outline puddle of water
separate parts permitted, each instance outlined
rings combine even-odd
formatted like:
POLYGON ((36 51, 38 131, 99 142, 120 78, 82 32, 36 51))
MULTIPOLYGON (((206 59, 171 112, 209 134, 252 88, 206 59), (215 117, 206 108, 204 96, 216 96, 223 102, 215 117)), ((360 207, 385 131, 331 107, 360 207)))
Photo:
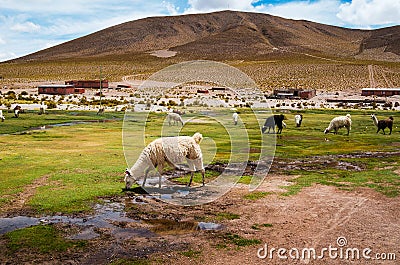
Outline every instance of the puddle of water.
POLYGON ((167 219, 152 219, 145 222, 154 226, 150 230, 158 234, 184 234, 191 233, 197 230, 220 230, 224 228, 223 225, 210 222, 205 222, 183 221, 178 221, 167 219))
POLYGON ((0 136, 5 135, 17 135, 26 134, 32 131, 48 130, 49 129, 60 127, 64 127, 77 125, 86 124, 99 123, 103 123, 110 122, 118 120, 119 119, 108 119, 106 120, 94 120, 78 121, 74 121, 62 123, 47 125, 37 127, 33 127, 23 131, 7 134, 1 134, 0 136))
POLYGON ((223 225, 210 222, 199 222, 198 224, 198 228, 201 230, 219 230, 223 229, 223 225))
MULTIPOLYGON (((128 223, 139 222, 139 220, 132 219, 126 216, 126 212, 124 210, 124 204, 120 203, 105 201, 105 204, 97 204, 94 206, 95 214, 91 216, 79 218, 66 216, 46 216, 38 218, 32 217, 20 216, 8 218, 0 218, 0 234, 4 234, 15 230, 42 224, 52 224, 61 223, 77 225, 84 228, 82 231, 75 235, 73 235, 69 238, 76 239, 92 239, 97 237, 100 235, 95 232, 94 228, 104 228, 109 229, 112 234, 119 229, 121 229, 114 224, 123 223, 128 223)), ((135 234, 143 234, 143 231, 135 234)))
POLYGON ((182 234, 191 233, 197 229, 198 225, 196 222, 190 221, 178 221, 167 219, 151 219, 144 222, 151 224, 153 226, 150 231, 152 231, 159 234, 182 234))
POLYGON ((0 218, 0 234, 4 234, 8 232, 22 228, 31 226, 36 225, 40 223, 40 220, 37 218, 22 216, 16 216, 18 217, 6 218, 0 218))
MULTIPOLYGON (((95 214, 87 217, 53 216, 35 217, 19 216, 7 218, 0 218, 0 235, 19 229, 25 228, 37 225, 55 224, 59 223, 75 225, 80 227, 81 231, 68 237, 69 239, 82 240, 89 240, 99 237, 98 228, 112 235, 117 240, 126 240, 135 237, 149 238, 159 236, 156 234, 182 234, 191 233, 197 230, 219 230, 224 227, 219 224, 202 222, 186 221, 180 221, 165 219, 151 219, 144 222, 153 226, 149 229, 141 227, 132 227, 133 223, 139 224, 141 221, 127 217, 125 207, 130 203, 142 204, 147 203, 145 199, 146 195, 142 195, 127 199, 123 203, 119 202, 112 202, 105 199, 103 204, 97 204, 94 206, 95 214)), ((187 190, 182 190, 183 193, 190 192, 187 190)))

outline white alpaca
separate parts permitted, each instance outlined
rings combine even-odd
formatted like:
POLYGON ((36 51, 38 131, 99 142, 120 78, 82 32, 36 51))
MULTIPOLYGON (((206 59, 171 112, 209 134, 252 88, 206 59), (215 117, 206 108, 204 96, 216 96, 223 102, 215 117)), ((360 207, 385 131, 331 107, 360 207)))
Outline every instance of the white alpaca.
POLYGON ((3 115, 3 113, 1 109, 0 112, 0 118, 2 121, 3 122, 4 122, 5 118, 3 115))
POLYGON ((181 123, 183 125, 184 123, 180 115, 176 113, 168 113, 167 116, 167 120, 170 127, 172 122, 174 124, 178 123, 181 123))
POLYGON ((205 171, 203 166, 202 153, 199 145, 202 139, 202 135, 199 133, 195 133, 192 137, 188 136, 166 137, 157 139, 153 141, 144 148, 138 159, 131 169, 127 169, 125 173, 125 179, 126 189, 129 189, 132 185, 139 177, 144 176, 142 186, 144 186, 146 181, 147 175, 149 171, 157 167, 159 174, 159 186, 161 189, 161 174, 166 163, 175 168, 175 164, 182 162, 185 158, 191 172, 191 177, 188 186, 190 186, 193 178, 193 172, 200 170, 202 174, 202 181, 204 187, 204 179, 205 171))
POLYGON ((44 114, 45 114, 47 106, 43 103, 45 102, 42 102, 40 106, 39 115, 44 114))
POLYGON ((325 134, 329 133, 332 129, 334 130, 334 134, 337 134, 338 130, 339 129, 345 127, 346 127, 347 131, 347 134, 348 136, 351 129, 352 120, 351 122, 351 115, 349 114, 345 115, 347 116, 342 116, 336 117, 333 119, 331 121, 328 128, 326 128, 324 132, 325 134))
POLYGON ((294 116, 295 121, 296 125, 296 127, 300 127, 302 122, 303 117, 302 114, 298 114, 294 116))
POLYGON ((234 124, 235 125, 237 125, 238 121, 238 119, 239 115, 235 112, 235 114, 234 112, 232 116, 234 124))

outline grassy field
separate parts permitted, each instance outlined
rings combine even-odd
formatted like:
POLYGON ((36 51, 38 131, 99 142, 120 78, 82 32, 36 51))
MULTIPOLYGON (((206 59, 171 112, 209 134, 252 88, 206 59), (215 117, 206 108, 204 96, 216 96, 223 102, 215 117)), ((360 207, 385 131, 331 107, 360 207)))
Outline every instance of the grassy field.
MULTIPOLYGON (((123 172, 126 166, 122 144, 122 130, 123 126, 121 113, 108 113, 104 116, 98 116, 91 112, 63 112, 54 111, 42 116, 33 113, 21 114, 19 119, 11 118, 0 124, 0 164, 0 208, 6 206, 14 199, 16 194, 32 192, 25 203, 36 212, 59 212, 70 213, 90 210, 91 203, 101 196, 114 195, 122 195, 123 181, 123 172), (72 121, 97 120, 112 120, 108 122, 91 122, 69 126, 55 127, 48 130, 26 130, 33 127, 72 121)), ((341 129, 338 135, 322 134, 332 118, 347 113, 342 111, 311 110, 303 112, 304 118, 302 127, 296 128, 294 124, 294 113, 286 113, 288 128, 284 129, 282 134, 277 136, 276 161, 295 161, 304 160, 309 166, 305 169, 282 169, 281 174, 297 175, 286 195, 294 194, 306 186, 317 183, 348 189, 356 187, 370 187, 390 196, 396 196, 400 193, 399 156, 369 157, 361 157, 354 155, 369 152, 395 152, 399 150, 400 142, 400 129, 396 124, 400 117, 400 113, 388 112, 377 112, 378 117, 394 116, 395 123, 392 135, 377 134, 368 111, 351 111, 353 123, 352 130, 349 136, 345 135, 345 130, 341 129), (330 157, 335 160, 358 165, 362 170, 355 172, 348 170, 317 166, 321 163, 321 157, 330 157), (354 154, 349 156, 338 156, 344 154, 354 154)), ((215 144, 216 155, 209 156, 207 148, 214 145, 205 145, 203 151, 207 161, 212 163, 226 162, 230 155, 230 144, 226 128, 222 126, 211 126, 207 123, 194 121, 185 125, 180 133, 190 135, 196 131, 202 132, 205 138, 212 139, 215 144)), ((255 150, 261 147, 258 127, 250 111, 243 109, 240 117, 245 121, 250 137, 250 146, 255 150)), ((159 135, 158 129, 163 122, 164 114, 152 114, 149 119, 146 143, 159 135)), ((215 178, 215 172, 209 172, 208 178, 215 178)), ((138 137, 143 131, 139 126, 136 132, 138 137)), ((256 158, 258 153, 251 153, 250 160, 256 158)), ((178 125, 167 130, 178 130, 178 125)), ((186 119, 195 114, 188 114, 186 119)), ((138 117, 145 114, 137 113, 138 117)), ((135 130, 134 122, 131 129, 135 130)), ((198 183, 201 178, 195 178, 198 183)))

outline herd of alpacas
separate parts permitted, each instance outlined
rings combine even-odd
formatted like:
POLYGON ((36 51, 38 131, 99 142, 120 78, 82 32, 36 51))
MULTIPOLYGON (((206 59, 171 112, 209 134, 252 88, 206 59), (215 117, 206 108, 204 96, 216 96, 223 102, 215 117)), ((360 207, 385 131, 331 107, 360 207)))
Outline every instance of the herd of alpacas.
MULTIPOLYGON (((125 172, 125 181, 126 189, 130 189, 134 183, 136 183, 139 177, 144 177, 141 187, 144 187, 149 172, 157 168, 159 177, 159 188, 161 188, 161 179, 164 168, 167 164, 176 169, 176 165, 186 160, 191 174, 190 179, 187 185, 189 188, 193 179, 193 175, 195 171, 201 171, 202 177, 202 185, 204 186, 205 169, 203 163, 203 157, 200 144, 203 138, 202 134, 197 132, 192 136, 187 136, 165 137, 159 138, 153 141, 144 148, 136 162, 131 168, 127 168, 125 172)), ((262 133, 270 133, 271 129, 274 134, 277 126, 277 134, 281 134, 286 125, 284 121, 287 118, 282 114, 276 114, 267 118, 261 129, 262 133)), ((340 128, 346 128, 349 136, 352 123, 351 114, 344 115, 333 118, 324 132, 326 134, 330 132, 337 134, 340 128)), ((392 116, 384 120, 378 120, 376 116, 372 113, 371 118, 378 129, 377 134, 381 129, 385 135, 385 127, 390 130, 389 135, 392 133, 393 121, 394 120, 392 116)), ((169 126, 178 124, 185 125, 180 113, 174 112, 169 112, 166 118, 169 126)), ((294 116, 296 127, 301 127, 303 116, 301 113, 294 116)), ((234 126, 238 124, 239 114, 235 111, 232 116, 234 126)))

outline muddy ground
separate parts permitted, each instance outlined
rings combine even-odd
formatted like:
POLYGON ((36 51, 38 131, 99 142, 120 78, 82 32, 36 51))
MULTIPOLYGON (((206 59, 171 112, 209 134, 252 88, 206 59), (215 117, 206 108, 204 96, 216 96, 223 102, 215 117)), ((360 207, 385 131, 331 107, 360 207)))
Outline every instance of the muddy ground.
MULTIPOLYGON (((400 205, 400 198, 389 198, 370 189, 361 188, 351 191, 344 191, 334 187, 318 185, 305 188, 295 196, 282 196, 283 187, 291 184, 290 179, 294 177, 271 173, 262 183, 256 192, 269 192, 267 196, 252 200, 245 197, 249 192, 246 185, 240 184, 222 197, 209 204, 191 207, 177 206, 166 203, 153 196, 138 194, 129 191, 120 196, 104 198, 104 203, 122 206, 119 218, 108 220, 109 226, 91 228, 89 232, 77 224, 64 222, 54 224, 68 238, 77 233, 89 243, 82 249, 60 253, 41 254, 33 249, 22 249, 11 255, 6 246, 6 239, 1 236, 0 249, 0 264, 107 264, 123 260, 128 262, 116 264, 138 264, 132 262, 145 260, 151 264, 344 264, 399 264, 400 254, 400 220, 398 216, 400 205), (292 259, 286 251, 286 259, 280 259, 275 251, 273 257, 259 258, 256 252, 267 244, 269 251, 273 248, 297 249, 301 252, 304 248, 315 248, 320 257, 322 248, 338 248, 336 253, 334 249, 331 255, 339 255, 334 259, 329 257, 329 253, 325 252, 323 259, 309 259, 306 254, 304 259, 292 259), (374 258, 377 253, 395 253, 397 261, 383 261, 372 259, 346 260, 344 253, 340 259, 340 249, 345 252, 347 248, 359 248, 361 255, 364 248, 373 250, 367 255, 374 258), (342 246, 336 241, 341 237, 345 237, 347 244, 342 246), (200 224, 209 224, 210 230, 202 230, 200 224)), ((24 205, 25 197, 1 216, 12 216, 31 213, 24 205)), ((31 185, 31 191, 44 180, 42 179, 31 185)), ((263 249, 258 255, 265 254, 263 249)), ((296 252, 291 252, 294 257, 296 252)))

